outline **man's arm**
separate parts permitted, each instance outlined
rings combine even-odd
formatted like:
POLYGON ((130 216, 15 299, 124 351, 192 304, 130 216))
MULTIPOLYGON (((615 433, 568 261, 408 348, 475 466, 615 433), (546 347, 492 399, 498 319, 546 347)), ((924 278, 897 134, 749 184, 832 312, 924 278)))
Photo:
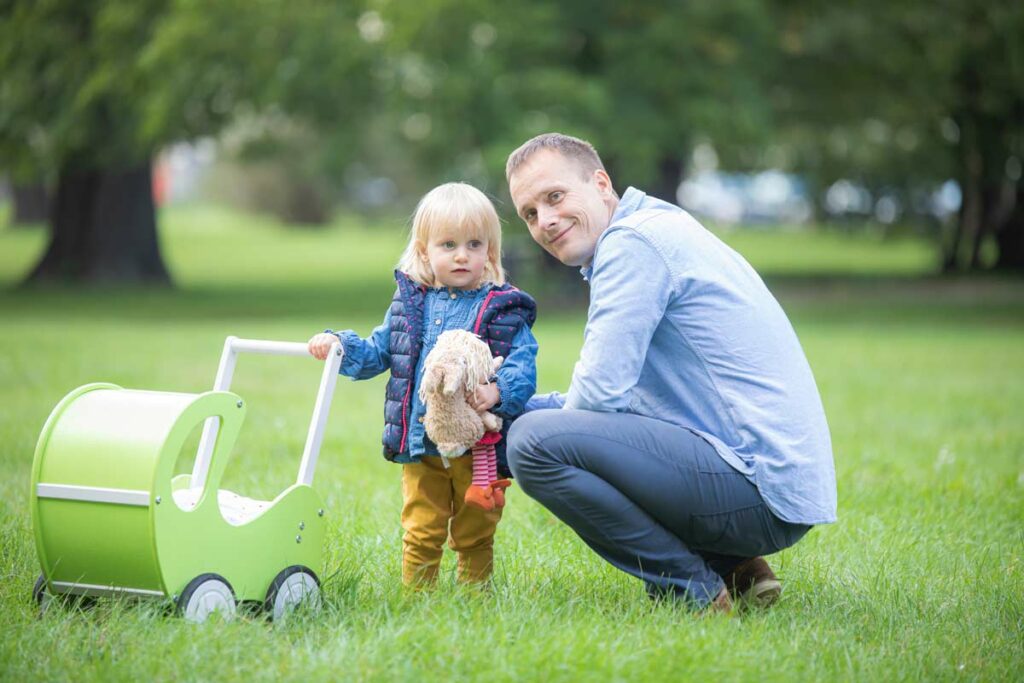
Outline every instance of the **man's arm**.
POLYGON ((571 384, 564 407, 602 412, 623 412, 629 410, 630 394, 640 375, 651 339, 662 319, 674 291, 673 279, 661 254, 634 230, 618 229, 603 237, 597 252, 591 277, 590 305, 580 358, 575 367, 571 384))

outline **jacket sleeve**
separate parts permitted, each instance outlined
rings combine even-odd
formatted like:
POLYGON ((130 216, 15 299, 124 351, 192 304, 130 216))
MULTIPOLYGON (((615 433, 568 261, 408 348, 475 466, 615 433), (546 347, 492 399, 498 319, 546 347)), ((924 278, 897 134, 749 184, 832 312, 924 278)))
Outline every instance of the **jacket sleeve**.
POLYGON ((591 276, 590 306, 579 360, 576 364, 564 408, 606 412, 624 412, 629 410, 632 391, 639 379, 654 332, 661 323, 674 291, 671 273, 661 254, 643 237, 632 230, 622 229, 604 236, 599 246, 591 276))
POLYGON ((381 325, 377 326, 368 338, 364 339, 351 330, 333 332, 341 342, 344 354, 339 373, 357 380, 371 378, 391 368, 391 357, 389 345, 391 313, 389 308, 381 325))
POLYGON ((501 401, 490 410, 502 418, 515 418, 524 412, 526 403, 533 395, 536 389, 536 359, 538 344, 528 325, 523 324, 513 338, 510 352, 496 373, 501 401))

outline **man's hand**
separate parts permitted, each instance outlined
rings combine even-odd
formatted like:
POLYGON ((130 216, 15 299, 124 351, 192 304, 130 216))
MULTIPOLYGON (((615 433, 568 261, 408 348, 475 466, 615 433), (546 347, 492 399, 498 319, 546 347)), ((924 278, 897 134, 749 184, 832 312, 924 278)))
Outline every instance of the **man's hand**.
POLYGON ((329 352, 332 345, 339 342, 338 337, 332 334, 326 333, 320 333, 313 336, 308 343, 308 349, 310 354, 319 360, 325 360, 329 352))
POLYGON ((500 392, 497 383, 485 383, 477 386, 473 393, 467 396, 467 401, 471 407, 479 413, 485 412, 500 402, 500 392))

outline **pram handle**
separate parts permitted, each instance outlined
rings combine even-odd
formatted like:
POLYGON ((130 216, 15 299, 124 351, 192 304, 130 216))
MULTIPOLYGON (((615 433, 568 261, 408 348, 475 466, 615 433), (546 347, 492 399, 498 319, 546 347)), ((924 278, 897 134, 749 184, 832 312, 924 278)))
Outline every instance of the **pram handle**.
MULTIPOLYGON (((340 342, 332 346, 325 362, 297 478, 297 483, 311 486, 322 440, 323 433, 342 359, 340 342)), ((229 336, 225 342, 214 386, 214 391, 229 391, 233 376, 237 357, 240 352, 274 355, 304 356, 312 359, 306 343, 245 339, 229 336)), ((217 418, 208 418, 205 423, 190 482, 190 487, 205 486, 207 475, 219 425, 217 418)))
POLYGON ((304 343, 246 339, 242 339, 234 337, 227 337, 235 351, 273 355, 309 356, 308 346, 304 343))

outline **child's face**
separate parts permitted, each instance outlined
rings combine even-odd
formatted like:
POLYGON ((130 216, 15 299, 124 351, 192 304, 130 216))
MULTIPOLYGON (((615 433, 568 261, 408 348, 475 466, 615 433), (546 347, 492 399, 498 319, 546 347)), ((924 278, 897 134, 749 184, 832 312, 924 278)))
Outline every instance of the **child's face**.
POLYGON ((440 231, 431 237, 422 255, 429 263, 435 278, 435 285, 459 289, 472 289, 478 287, 481 283, 488 256, 488 240, 458 235, 444 231, 440 231))

